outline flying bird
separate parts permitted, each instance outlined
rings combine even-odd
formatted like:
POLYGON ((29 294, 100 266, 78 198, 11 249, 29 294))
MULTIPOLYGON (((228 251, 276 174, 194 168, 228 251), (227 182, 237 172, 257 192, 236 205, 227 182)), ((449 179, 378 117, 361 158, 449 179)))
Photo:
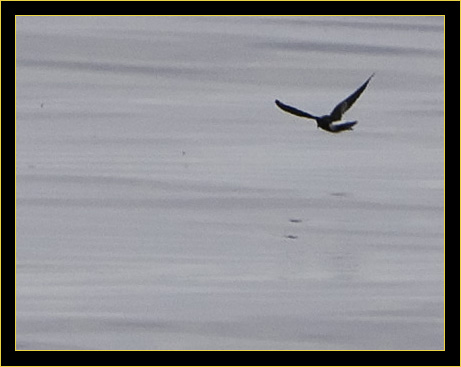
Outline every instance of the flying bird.
POLYGON ((363 92, 374 75, 374 73, 365 81, 366 82, 344 100, 335 107, 329 115, 315 116, 309 113, 285 104, 278 100, 275 100, 276 105, 281 109, 287 112, 297 116, 316 120, 317 123, 317 127, 330 132, 335 133, 347 130, 352 130, 352 128, 358 121, 353 121, 334 124, 332 123, 336 121, 340 121, 344 113, 350 108, 363 92))

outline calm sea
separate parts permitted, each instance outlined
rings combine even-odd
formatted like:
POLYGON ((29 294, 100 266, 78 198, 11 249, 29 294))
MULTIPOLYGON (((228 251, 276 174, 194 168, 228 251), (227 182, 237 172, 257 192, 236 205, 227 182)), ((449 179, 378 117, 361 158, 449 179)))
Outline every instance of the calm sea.
POLYGON ((444 349, 444 26, 442 17, 24 17, 17 17, 17 149, 16 154, 17 264, 17 349, 164 349, 334 349, 444 349), (327 114, 373 73, 377 73, 355 105, 347 112, 346 121, 359 120, 353 131, 334 135, 316 128, 315 122, 287 114, 275 107, 275 98, 317 115, 327 114))

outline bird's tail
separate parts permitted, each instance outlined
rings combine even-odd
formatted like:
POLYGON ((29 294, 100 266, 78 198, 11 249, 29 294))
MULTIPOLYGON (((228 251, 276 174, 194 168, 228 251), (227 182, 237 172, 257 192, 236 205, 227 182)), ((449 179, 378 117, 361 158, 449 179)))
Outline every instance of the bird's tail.
POLYGON ((349 121, 351 122, 346 122, 338 124, 331 124, 330 127, 333 132, 339 132, 347 130, 354 130, 351 128, 359 122, 357 121, 349 121))

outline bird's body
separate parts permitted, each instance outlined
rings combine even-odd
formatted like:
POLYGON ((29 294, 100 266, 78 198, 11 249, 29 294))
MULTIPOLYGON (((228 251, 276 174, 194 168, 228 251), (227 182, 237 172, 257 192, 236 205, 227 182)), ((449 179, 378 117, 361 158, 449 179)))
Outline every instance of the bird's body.
POLYGON ((324 130, 335 133, 347 130, 352 130, 352 128, 358 121, 353 121, 335 124, 333 122, 341 120, 343 114, 348 110, 364 91, 374 74, 373 73, 361 87, 360 87, 348 97, 337 105, 329 115, 315 116, 309 113, 285 104, 278 100, 275 100, 276 105, 281 109, 287 112, 297 116, 316 120, 318 127, 324 130))

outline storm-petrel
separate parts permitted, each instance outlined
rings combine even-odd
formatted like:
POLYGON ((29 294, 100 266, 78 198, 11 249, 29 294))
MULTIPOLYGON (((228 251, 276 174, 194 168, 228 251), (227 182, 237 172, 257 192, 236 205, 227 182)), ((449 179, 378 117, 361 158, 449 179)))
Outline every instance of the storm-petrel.
POLYGON ((298 116, 316 120, 318 128, 334 133, 340 132, 346 130, 352 130, 352 127, 358 122, 356 121, 346 122, 337 124, 333 124, 333 122, 341 120, 342 115, 348 110, 359 97, 365 89, 371 79, 374 75, 374 73, 366 80, 367 81, 348 97, 337 105, 330 114, 318 117, 285 104, 276 99, 275 102, 278 107, 287 112, 298 116))

